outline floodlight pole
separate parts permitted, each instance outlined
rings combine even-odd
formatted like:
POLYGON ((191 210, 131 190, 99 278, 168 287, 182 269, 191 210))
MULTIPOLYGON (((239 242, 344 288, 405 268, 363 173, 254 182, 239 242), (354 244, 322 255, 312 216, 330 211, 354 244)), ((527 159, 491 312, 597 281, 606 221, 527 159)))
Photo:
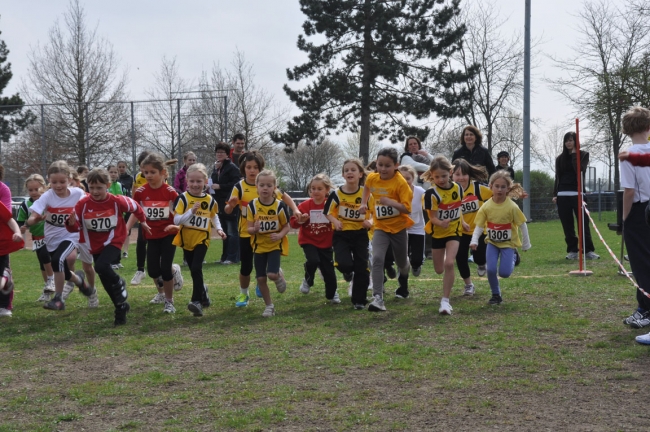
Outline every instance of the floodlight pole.
MULTIPOLYGON (((530 193, 530 101, 530 54, 531 48, 530 44, 531 32, 531 0, 525 0, 525 17, 524 60, 524 92, 523 121, 523 189, 530 193)), ((523 200, 523 211, 528 221, 531 220, 530 204, 530 197, 523 200)))

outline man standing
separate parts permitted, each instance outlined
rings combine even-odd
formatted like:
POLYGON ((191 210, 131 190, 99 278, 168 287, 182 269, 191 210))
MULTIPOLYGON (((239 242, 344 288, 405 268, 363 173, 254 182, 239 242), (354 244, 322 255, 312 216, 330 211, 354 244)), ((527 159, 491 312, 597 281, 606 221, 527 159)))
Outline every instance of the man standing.
POLYGON ((232 148, 230 151, 230 159, 235 165, 239 166, 239 157, 245 153, 245 138, 243 134, 237 132, 232 138, 232 148))

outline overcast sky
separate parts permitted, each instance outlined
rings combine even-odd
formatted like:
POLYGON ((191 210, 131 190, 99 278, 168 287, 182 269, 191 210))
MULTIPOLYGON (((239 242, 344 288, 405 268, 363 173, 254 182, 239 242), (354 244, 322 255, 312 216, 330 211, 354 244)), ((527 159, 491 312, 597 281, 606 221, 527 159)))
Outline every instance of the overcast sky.
MULTIPOLYGON (((152 76, 159 68, 162 56, 176 57, 182 75, 189 80, 194 80, 217 63, 228 65, 235 50, 239 49, 254 66, 258 84, 274 94, 283 103, 290 104, 281 87, 286 81, 285 69, 304 62, 305 57, 295 46, 304 19, 297 0, 112 0, 108 1, 85 1, 84 5, 90 26, 98 25, 98 34, 110 41, 121 60, 121 65, 128 70, 128 91, 132 99, 144 99, 144 90, 152 86, 152 76)), ((570 46, 578 36, 575 30, 576 14, 582 2, 562 0, 532 0, 532 36, 544 40, 534 61, 538 66, 534 72, 534 92, 531 102, 531 115, 548 125, 557 123, 570 124, 573 118, 573 109, 557 94, 553 92, 540 80, 544 77, 556 76, 560 73, 543 54, 568 58, 571 54, 570 46)), ((48 33, 57 18, 61 18, 68 5, 68 0, 0 0, 0 31, 10 51, 9 59, 15 77, 4 95, 13 94, 28 68, 28 54, 36 45, 46 43, 48 33)), ((502 16, 509 17, 508 30, 524 30, 524 0, 497 0, 502 16)), ((611 0, 621 4, 623 0, 611 0)))

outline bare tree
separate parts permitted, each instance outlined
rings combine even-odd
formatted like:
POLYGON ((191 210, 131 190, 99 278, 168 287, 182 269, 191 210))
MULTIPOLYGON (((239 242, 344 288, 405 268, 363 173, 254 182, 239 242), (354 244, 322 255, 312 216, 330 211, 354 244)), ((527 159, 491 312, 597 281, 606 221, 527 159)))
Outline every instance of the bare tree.
POLYGON ((327 139, 319 144, 303 145, 289 152, 285 151, 277 162, 282 173, 287 183, 287 187, 292 190, 297 190, 306 191, 309 182, 314 175, 321 173, 327 174, 330 178, 339 174, 341 170, 342 153, 339 146, 327 139))
POLYGON ((555 159, 562 153, 563 143, 563 137, 566 132, 570 130, 567 125, 554 124, 546 129, 541 139, 536 141, 534 145, 531 145, 531 154, 532 158, 543 166, 549 172, 555 173, 555 159))
POLYGON ((97 165, 103 163, 110 154, 106 149, 111 148, 118 153, 126 142, 128 119, 124 104, 116 103, 125 99, 126 73, 120 74, 118 60, 111 44, 97 35, 97 27, 89 29, 85 12, 78 0, 71 0, 63 17, 63 25, 57 20, 49 33, 49 39, 45 45, 36 47, 29 56, 29 67, 27 83, 23 82, 23 92, 30 103, 53 103, 47 110, 47 121, 50 128, 48 145, 61 146, 61 153, 81 164, 97 165))
MULTIPOLYGON (((345 139, 345 141, 340 144, 343 157, 346 159, 353 158, 358 158, 361 138, 359 131, 354 133, 348 133, 345 139)), ((369 139, 369 148, 368 150, 369 160, 375 160, 378 152, 382 147, 381 143, 379 142, 378 135, 371 135, 369 139)))
POLYGON ((460 144, 460 138, 463 128, 466 126, 464 121, 457 120, 439 122, 431 131, 423 145, 429 152, 432 155, 442 155, 448 158, 451 158, 455 150, 460 144))
POLYGON ((494 145, 495 127, 500 118, 508 115, 508 110, 518 106, 522 96, 523 84, 523 47, 520 34, 504 35, 503 27, 509 21, 500 16, 500 11, 495 1, 487 0, 476 0, 469 5, 458 18, 459 25, 467 25, 467 30, 461 50, 454 54, 454 60, 462 65, 463 70, 469 71, 476 63, 480 66, 479 71, 470 82, 472 96, 468 113, 465 117, 466 121, 482 130, 484 137, 483 144, 491 152, 494 145))
MULTIPOLYGON (((606 124, 607 130, 604 136, 611 141, 612 159, 616 162, 623 140, 621 120, 624 113, 630 106, 638 102, 633 95, 635 67, 650 47, 650 22, 629 3, 621 9, 605 0, 599 0, 594 2, 585 3, 579 14, 581 39, 577 40, 573 48, 575 55, 572 59, 555 59, 558 67, 565 72, 566 78, 551 81, 555 89, 572 103, 580 115, 589 119, 592 124, 606 124)), ((618 163, 614 163, 614 188, 618 189, 620 184, 618 163)))

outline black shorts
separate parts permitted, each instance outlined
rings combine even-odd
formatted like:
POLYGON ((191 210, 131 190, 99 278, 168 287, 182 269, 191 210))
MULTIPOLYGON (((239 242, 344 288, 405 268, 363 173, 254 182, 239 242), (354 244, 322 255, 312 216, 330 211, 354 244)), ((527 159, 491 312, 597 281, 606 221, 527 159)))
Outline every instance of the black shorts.
POLYGON ((437 238, 432 238, 432 243, 431 248, 434 249, 445 249, 446 247, 446 243, 450 241, 455 241, 460 242, 461 238, 460 236, 449 236, 451 237, 437 238))

